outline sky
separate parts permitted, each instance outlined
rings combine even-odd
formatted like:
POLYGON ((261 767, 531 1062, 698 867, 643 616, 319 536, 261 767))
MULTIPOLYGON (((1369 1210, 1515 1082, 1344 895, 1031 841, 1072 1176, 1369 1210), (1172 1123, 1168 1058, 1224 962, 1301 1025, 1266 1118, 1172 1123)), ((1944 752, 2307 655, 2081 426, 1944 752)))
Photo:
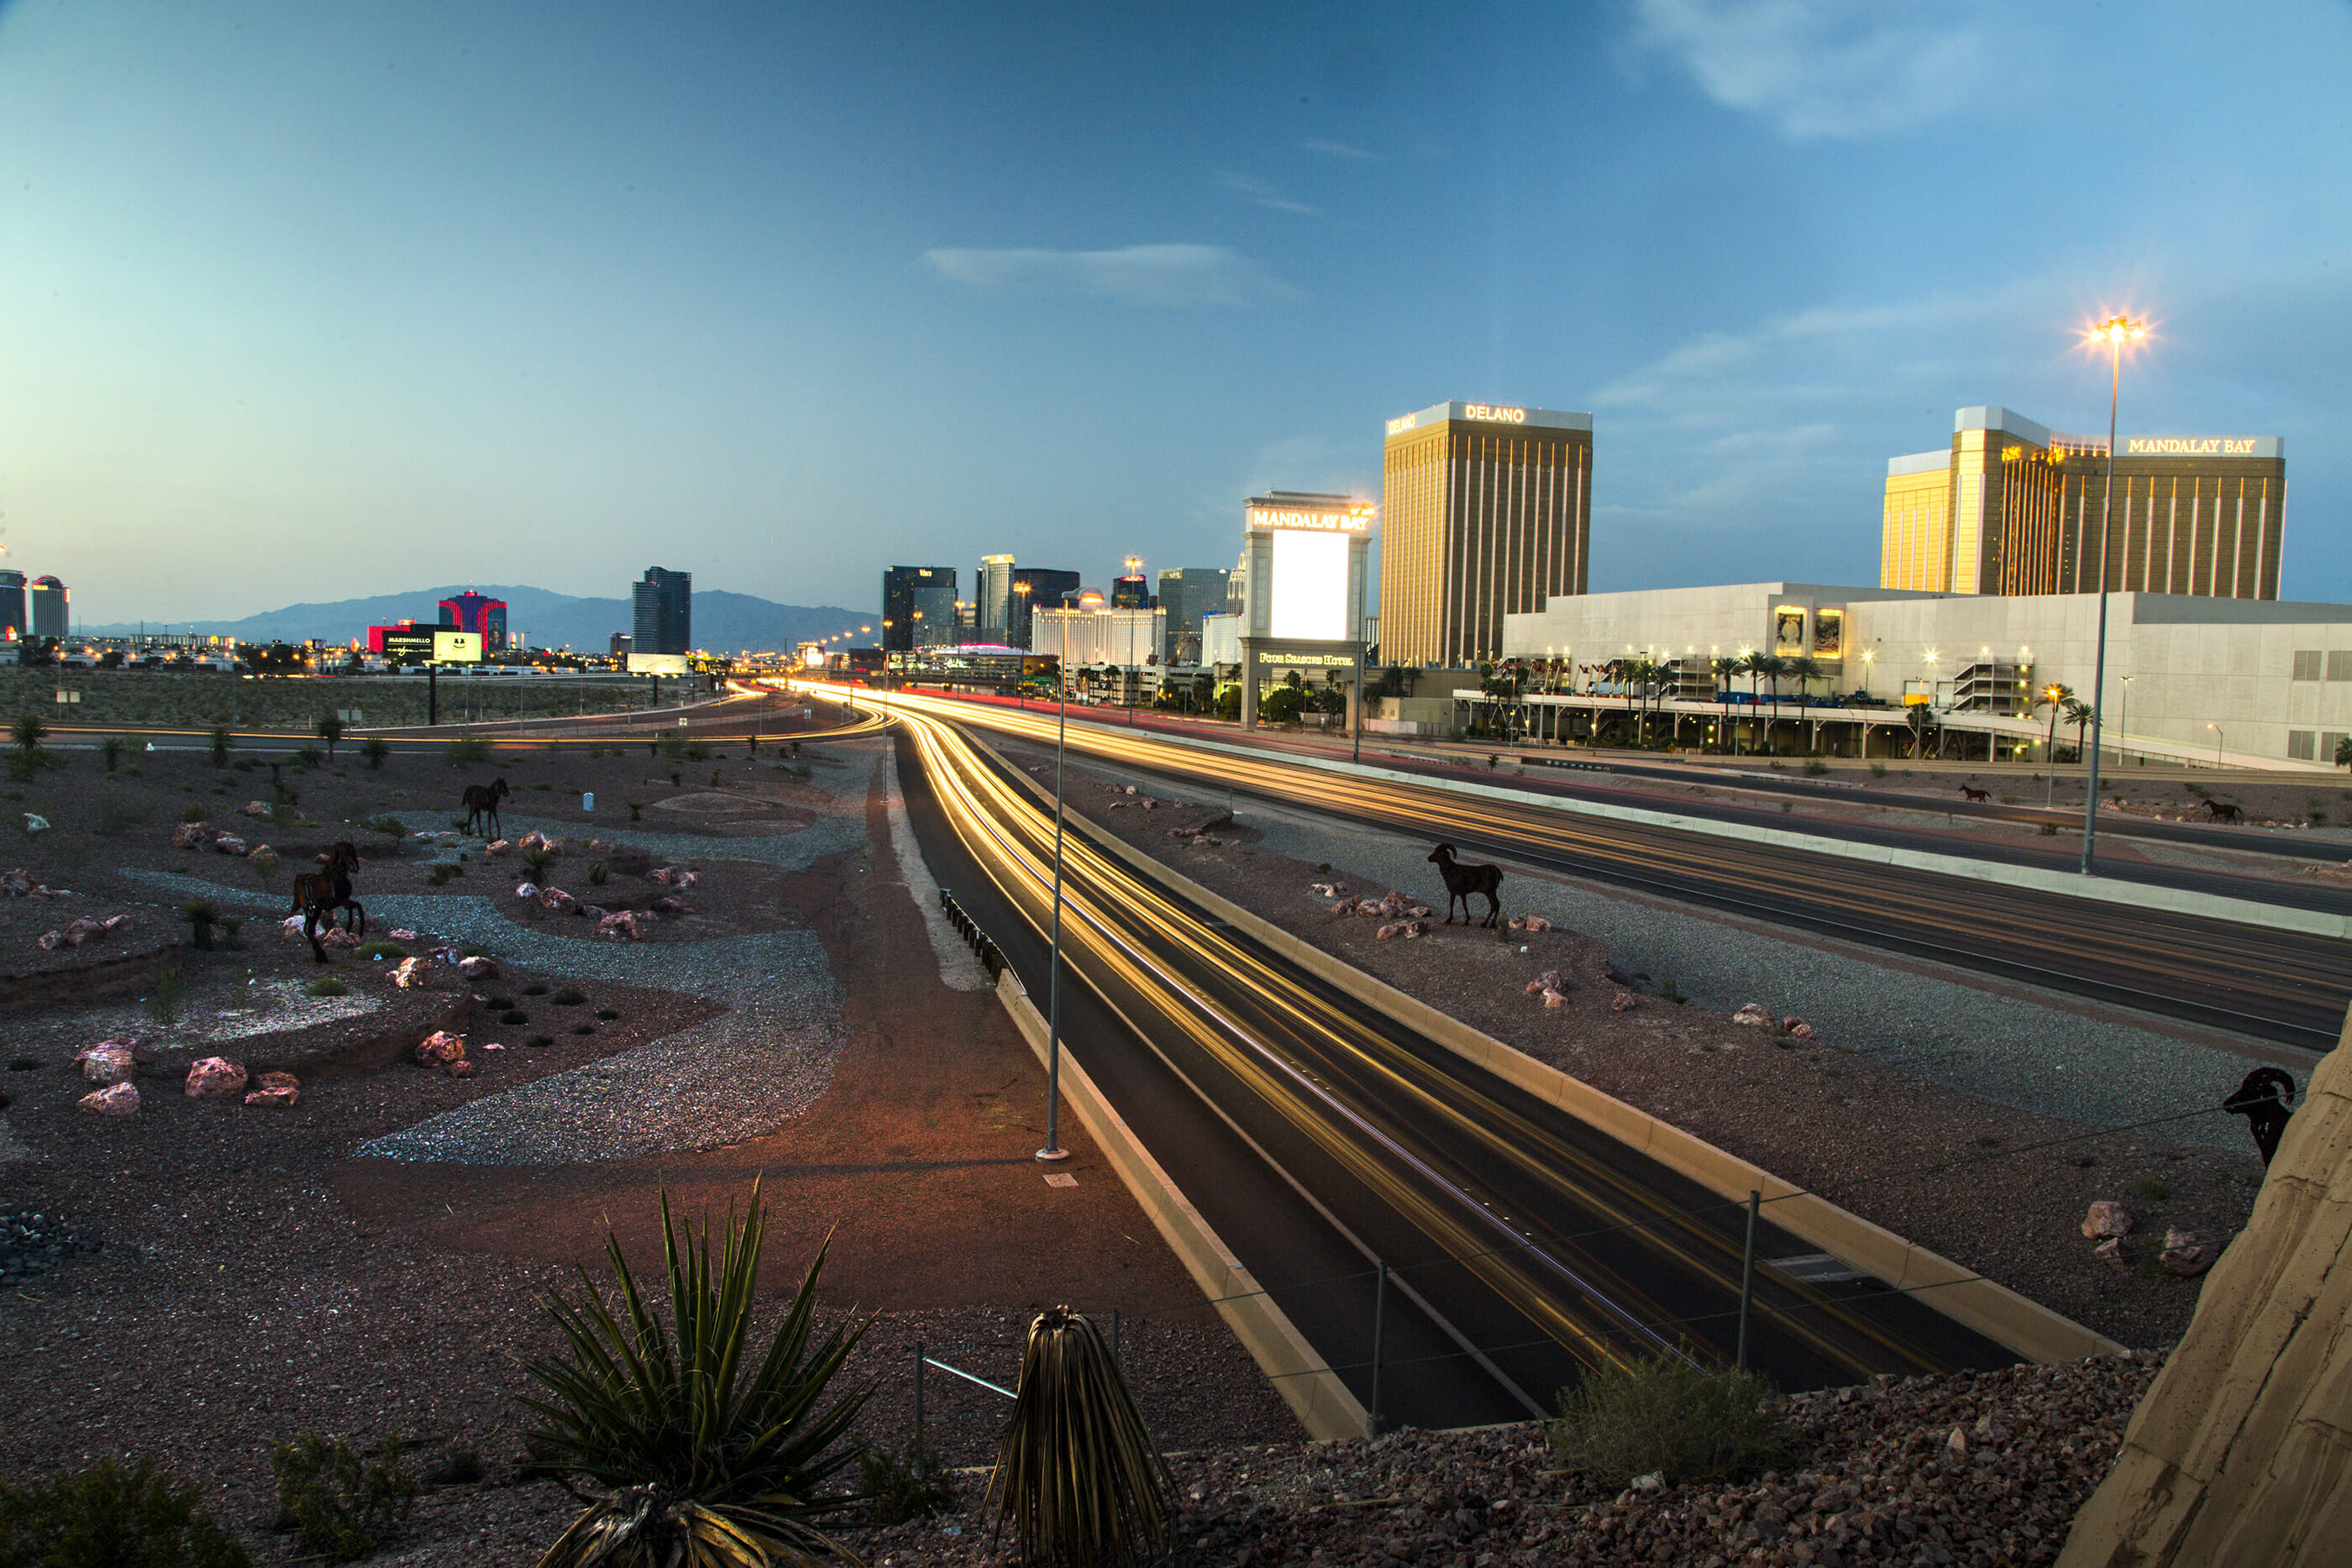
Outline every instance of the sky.
POLYGON ((2284 596, 2352 601, 2352 440, 2343 420, 2352 226, 2352 7, 2336 4, 1916 6, 1831 0, 1241 6, 157 3, 0 0, 0 538, 10 566, 66 580, 78 620, 215 618, 467 577, 610 597, 650 563, 784 602, 873 605, 887 564, 972 567, 987 552, 1107 580, 1129 552, 1155 567, 1232 565, 1244 497, 1275 487, 1378 495, 1382 421, 1448 399, 1591 412, 1596 424, 1591 585, 1597 591, 1765 579, 1874 583, 1885 460, 1945 445, 1957 407, 1998 402, 2061 431, 2100 430, 2108 375, 2075 329, 2117 308, 2157 323, 2123 373, 2126 433, 2284 435, 2290 478, 2284 596))

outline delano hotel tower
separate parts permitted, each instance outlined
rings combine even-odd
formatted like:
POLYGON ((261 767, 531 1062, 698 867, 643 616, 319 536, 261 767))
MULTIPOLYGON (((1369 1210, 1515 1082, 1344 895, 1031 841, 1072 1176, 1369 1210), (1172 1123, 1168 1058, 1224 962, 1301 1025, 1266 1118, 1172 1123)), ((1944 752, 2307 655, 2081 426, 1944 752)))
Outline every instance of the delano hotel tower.
MULTIPOLYGON (((1890 459, 1885 485, 1881 588, 1967 594, 2095 593, 2099 591, 2107 439, 2055 433, 2003 407, 1959 409, 1949 449, 1890 459)), ((2105 573, 2108 591, 2274 601, 2278 596, 2286 482, 2282 439, 2276 436, 2122 436, 2115 463, 2116 487, 2105 573)))
POLYGON ((1540 611, 1548 596, 1584 594, 1588 583, 1592 418, 1585 413, 1453 402, 1387 421, 1384 456, 1380 655, 1384 664, 1458 666, 1501 656, 1504 615, 1540 611))

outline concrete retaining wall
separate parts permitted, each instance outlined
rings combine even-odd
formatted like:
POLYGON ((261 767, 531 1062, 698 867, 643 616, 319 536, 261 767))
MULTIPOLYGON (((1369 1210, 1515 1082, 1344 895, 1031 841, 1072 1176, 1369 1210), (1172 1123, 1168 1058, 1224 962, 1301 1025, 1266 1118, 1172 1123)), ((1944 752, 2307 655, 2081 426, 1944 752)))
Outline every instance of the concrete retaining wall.
MULTIPOLYGON (((1366 1430, 1366 1410, 1224 1244, 1109 1105, 1071 1053, 1065 1050, 1060 1063, 1061 1094, 1180 1260, 1313 1439, 1360 1438, 1366 1430)), ((1047 1024, 1009 967, 999 976, 997 995, 1044 1066, 1048 1055, 1047 1024)))

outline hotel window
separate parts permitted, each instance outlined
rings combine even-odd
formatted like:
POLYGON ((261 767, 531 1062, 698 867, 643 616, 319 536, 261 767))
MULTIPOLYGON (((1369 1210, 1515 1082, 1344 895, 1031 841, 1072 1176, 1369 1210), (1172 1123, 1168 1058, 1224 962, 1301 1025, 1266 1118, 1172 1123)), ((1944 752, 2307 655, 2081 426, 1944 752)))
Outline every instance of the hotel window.
POLYGON ((2315 760, 2315 743, 2317 738, 2314 731, 2290 730, 2288 736, 2287 754, 2290 759, 2308 761, 2315 760))
POLYGON ((2338 747, 2349 737, 2345 732, 2320 732, 2318 754, 2315 760, 2334 764, 2338 747))
POLYGON ((2352 681, 2352 651, 2339 651, 2327 652, 2326 669, 2326 680, 2332 682, 2352 681))
POLYGON ((2293 654, 2292 679, 2295 681, 2319 681, 2322 677, 2322 651, 2294 651, 2293 654))

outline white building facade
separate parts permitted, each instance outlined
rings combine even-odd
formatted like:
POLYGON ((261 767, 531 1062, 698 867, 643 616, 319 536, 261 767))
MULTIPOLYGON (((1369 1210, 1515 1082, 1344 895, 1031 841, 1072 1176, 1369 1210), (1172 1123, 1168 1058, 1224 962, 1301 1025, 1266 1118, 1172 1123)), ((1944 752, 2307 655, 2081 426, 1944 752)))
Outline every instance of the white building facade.
MULTIPOLYGON (((1576 671, 1635 655, 1703 669, 1701 661, 1761 653, 1814 658, 1824 673, 1815 693, 1954 707, 2000 680, 2031 692, 2057 684, 2093 702, 2100 600, 2095 594, 1958 595, 1824 584, 1769 582, 1555 597, 1540 611, 1505 618, 1505 654, 1576 671)), ((2191 761, 2329 768, 2337 744, 2352 733, 2352 606, 2130 592, 2109 594, 2104 716, 2107 747, 2191 761)))
POLYGON ((1132 667, 1166 662, 1166 610, 1157 607, 1147 610, 1091 606, 1056 610, 1038 609, 1033 612, 1030 650, 1036 654, 1056 657, 1065 670, 1082 665, 1110 664, 1132 667))

